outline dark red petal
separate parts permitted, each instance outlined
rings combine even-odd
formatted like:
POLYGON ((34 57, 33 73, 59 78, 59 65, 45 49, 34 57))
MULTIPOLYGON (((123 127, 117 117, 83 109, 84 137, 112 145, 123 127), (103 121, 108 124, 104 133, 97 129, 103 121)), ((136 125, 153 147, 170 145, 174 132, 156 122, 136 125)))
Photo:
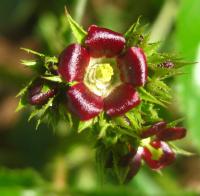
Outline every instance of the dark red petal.
POLYGON ((151 143, 152 147, 155 147, 157 150, 159 146, 161 148, 163 153, 159 159, 157 160, 153 160, 152 157, 153 156, 149 149, 146 147, 144 147, 143 156, 143 158, 148 166, 152 169, 161 169, 171 164, 175 159, 175 155, 174 153, 168 145, 167 143, 160 141, 155 142, 157 143, 151 143))
POLYGON ((152 158, 152 154, 148 148, 146 147, 144 147, 143 150, 143 158, 148 166, 152 169, 160 169, 160 164, 158 160, 153 160, 152 158))
POLYGON ((141 138, 145 138, 150 137, 158 133, 158 132, 166 127, 167 123, 163 121, 159 122, 158 122, 153 125, 149 128, 143 131, 142 130, 141 137, 141 138))
POLYGON ((59 64, 58 71, 62 78, 68 82, 77 81, 82 81, 84 77, 85 70, 89 63, 90 57, 86 49, 80 45, 78 44, 72 44, 65 48, 64 50, 61 54, 59 58, 59 64))
POLYGON ((161 142, 161 147, 163 151, 163 154, 159 160, 160 164, 160 168, 162 168, 171 164, 172 164, 175 159, 175 154, 168 145, 167 143, 163 142, 161 142))
POLYGON ((139 148, 136 154, 133 158, 129 164, 129 171, 126 177, 126 182, 128 182, 136 175, 139 170, 141 166, 141 162, 143 150, 143 148, 139 148))
POLYGON ((167 141, 180 139, 186 136, 186 129, 182 127, 172 127, 170 128, 166 128, 161 130, 157 132, 157 138, 160 140, 167 141))
POLYGON ((70 110, 82 120, 88 120, 96 116, 102 111, 103 107, 103 99, 99 96, 98 96, 93 93, 82 83, 79 83, 69 88, 68 92, 67 90, 68 102, 68 106, 70 110))
POLYGON ((132 86, 131 84, 124 83, 114 89, 109 95, 109 96, 104 99, 104 108, 107 114, 111 116, 115 116, 124 114, 125 113, 129 110, 137 106, 140 102, 140 100, 138 94, 132 86))
POLYGON ((122 81, 130 83, 132 83, 135 87, 144 85, 147 79, 147 64, 145 55, 142 49, 141 48, 133 47, 131 48, 129 48, 126 53, 122 56, 118 58, 118 65, 121 72, 121 77, 122 81))
POLYGON ((124 47, 125 43, 125 39, 122 34, 112 31, 108 29, 99 27, 95 25, 91 25, 88 30, 88 34, 86 38, 85 43, 89 50, 91 56, 96 58, 105 56, 106 57, 112 57, 120 54, 124 47))

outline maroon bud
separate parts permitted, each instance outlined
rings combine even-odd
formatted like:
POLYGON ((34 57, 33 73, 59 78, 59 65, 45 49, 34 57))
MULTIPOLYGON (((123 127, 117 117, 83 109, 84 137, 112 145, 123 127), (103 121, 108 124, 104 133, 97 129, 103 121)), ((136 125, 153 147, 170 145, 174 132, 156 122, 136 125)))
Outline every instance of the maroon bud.
POLYGON ((182 127, 169 127, 171 128, 166 128, 159 131, 159 133, 158 131, 156 135, 158 139, 164 141, 168 141, 180 139, 185 137, 186 133, 186 129, 182 127))
POLYGON ((161 122, 158 122, 153 125, 149 128, 143 131, 142 130, 141 137, 141 138, 145 138, 150 137, 157 134, 161 130, 165 129, 165 128, 167 125, 167 123, 163 121, 159 121, 161 122))
POLYGON ((45 84, 44 80, 39 80, 35 81, 29 89, 28 92, 28 102, 32 105, 42 105, 46 103, 47 103, 48 100, 56 94, 56 87, 52 85, 48 84, 45 84), (43 92, 42 89, 44 85, 48 86, 49 89, 43 92))

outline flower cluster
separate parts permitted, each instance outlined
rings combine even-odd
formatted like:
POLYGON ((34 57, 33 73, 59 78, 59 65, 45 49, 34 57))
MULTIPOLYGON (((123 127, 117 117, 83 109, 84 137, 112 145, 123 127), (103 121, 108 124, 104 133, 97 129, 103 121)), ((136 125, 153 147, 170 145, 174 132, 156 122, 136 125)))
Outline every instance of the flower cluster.
POLYGON ((39 59, 32 61, 23 60, 23 64, 37 71, 38 76, 29 83, 19 94, 21 98, 19 103, 18 110, 28 105, 34 106, 29 119, 38 116, 37 126, 42 122, 47 122, 56 128, 59 121, 64 121, 70 129, 80 132, 84 130, 91 131, 92 140, 96 148, 96 155, 97 163, 106 173, 106 168, 111 168, 112 172, 120 179, 120 174, 128 174, 118 181, 122 182, 129 181, 139 170, 142 162, 145 162, 152 170, 158 170, 170 164, 174 161, 176 152, 169 142, 174 140, 183 138, 186 133, 186 129, 163 121, 158 111, 162 107, 166 108, 167 104, 172 100, 170 94, 171 88, 165 83, 165 79, 181 73, 180 69, 183 64, 179 61, 180 59, 172 55, 159 53, 156 50, 158 43, 148 43, 148 36, 143 34, 138 28, 139 22, 131 26, 129 30, 124 34, 118 33, 108 29, 92 25, 85 32, 67 13, 67 18, 78 43, 69 44, 57 57, 50 57, 40 53, 27 49, 23 50, 38 56, 39 59), (118 172, 125 168, 127 172, 118 172))
MULTIPOLYGON (((163 121, 156 123, 149 128, 145 130, 142 131, 140 135, 141 139, 139 144, 136 149, 134 145, 134 148, 130 143, 128 146, 128 150, 129 152, 119 158, 119 166, 122 167, 128 167, 128 173, 126 177, 126 181, 128 182, 129 181, 136 175, 139 170, 141 166, 142 160, 152 169, 155 170, 159 170, 171 164, 172 164, 175 159, 175 152, 173 152, 173 150, 167 142, 170 141, 177 140, 185 137, 186 133, 186 129, 182 127, 167 127, 167 123, 163 121)), ((109 157, 107 161, 106 166, 108 168, 112 168, 113 166, 113 159, 109 157)))

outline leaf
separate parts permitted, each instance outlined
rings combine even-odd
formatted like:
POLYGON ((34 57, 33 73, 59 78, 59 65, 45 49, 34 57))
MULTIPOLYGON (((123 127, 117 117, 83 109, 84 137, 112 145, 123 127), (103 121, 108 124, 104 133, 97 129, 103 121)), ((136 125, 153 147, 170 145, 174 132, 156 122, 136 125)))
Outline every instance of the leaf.
POLYGON ((173 149, 176 154, 178 154, 186 156, 193 156, 196 154, 182 149, 178 147, 174 144, 172 142, 168 143, 170 144, 170 147, 171 145, 173 149))
POLYGON ((142 109, 141 113, 142 111, 144 121, 149 124, 160 121, 161 119, 160 117, 159 119, 158 112, 154 107, 156 106, 154 104, 146 103, 142 103, 142 109))
POLYGON ((127 116, 127 117, 130 121, 134 128, 135 129, 137 130, 141 128, 141 126, 144 122, 141 116, 141 114, 139 110, 135 108, 131 110, 126 113, 125 116, 127 116))
POLYGON ((25 87, 20 90, 20 92, 15 96, 18 97, 19 97, 25 94, 27 90, 30 86, 34 80, 34 79, 30 81, 25 87))
POLYGON ((99 132, 98 139, 100 139, 106 136, 106 130, 110 127, 108 126, 112 126, 109 124, 105 124, 105 126, 101 127, 101 128, 99 132))
POLYGON ((140 24, 140 22, 141 16, 137 19, 136 23, 132 24, 130 28, 126 31, 124 35, 126 39, 129 39, 136 31, 140 24))
POLYGON ((143 49, 145 53, 145 54, 147 57, 147 58, 152 55, 159 49, 161 42, 156 42, 154 43, 150 43, 146 44, 146 45, 143 49))
POLYGON ((184 118, 180 118, 178 119, 173 121, 169 123, 168 122, 168 127, 174 127, 178 124, 184 121, 186 119, 184 118))
POLYGON ((45 57, 45 55, 36 51, 26 48, 21 47, 20 49, 26 51, 28 53, 30 53, 40 57, 45 57))
POLYGON ((15 112, 19 112, 21 110, 25 107, 26 107, 27 103, 28 105, 27 98, 27 97, 23 95, 20 99, 17 107, 15 111, 15 112))
POLYGON ((21 64, 22 64, 28 67, 34 67, 37 63, 37 61, 35 60, 21 60, 21 64))
POLYGON ((150 76, 148 79, 149 81, 146 86, 146 87, 150 93, 156 97, 157 97, 161 100, 166 103, 170 103, 169 102, 171 99, 172 98, 171 93, 171 88, 162 81, 156 78, 151 79, 150 76))
POLYGON ((20 90, 20 92, 15 96, 17 97, 21 97, 19 101, 18 105, 15 111, 16 112, 20 111, 21 110, 25 107, 26 107, 27 103, 28 105, 27 96, 27 91, 28 89, 31 85, 35 79, 34 79, 30 81, 25 87, 20 90))
POLYGON ((82 44, 84 40, 86 35, 87 35, 87 32, 75 21, 73 19, 68 12, 66 6, 65 8, 65 13, 67 17, 67 19, 69 23, 71 29, 75 38, 76 38, 77 42, 81 44, 81 42, 82 44))
POLYGON ((40 77, 50 81, 61 83, 63 82, 60 76, 44 76, 40 77))
POLYGON ((46 104, 42 106, 41 107, 41 108, 33 110, 33 111, 30 115, 28 119, 29 122, 33 117, 38 116, 38 119, 36 124, 36 128, 37 130, 39 126, 45 117, 46 116, 45 114, 47 110, 51 107, 52 107, 52 102, 53 104, 54 97, 52 98, 50 98, 46 104))
POLYGON ((80 121, 78 127, 78 133, 80 133, 84 130, 88 128, 90 128, 94 125, 95 119, 96 118, 85 121, 80 121))
POLYGON ((166 108, 166 105, 164 104, 150 93, 148 92, 143 88, 139 88, 140 95, 141 99, 142 99, 148 102, 154 103, 166 108))

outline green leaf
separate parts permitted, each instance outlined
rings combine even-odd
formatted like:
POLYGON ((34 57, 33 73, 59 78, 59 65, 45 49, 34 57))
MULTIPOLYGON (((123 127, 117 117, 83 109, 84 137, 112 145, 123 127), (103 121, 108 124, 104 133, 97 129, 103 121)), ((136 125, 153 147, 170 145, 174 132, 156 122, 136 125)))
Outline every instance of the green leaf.
POLYGON ((31 80, 26 86, 25 84, 25 87, 20 90, 20 92, 15 96, 18 97, 19 97, 25 94, 27 90, 31 85, 34 80, 35 79, 31 80))
POLYGON ((92 127, 94 124, 96 120, 96 118, 91 119, 86 121, 80 121, 78 127, 78 133, 80 133, 84 130, 92 127))
POLYGON ((131 110, 126 113, 125 116, 127 116, 127 117, 131 123, 134 128, 134 129, 139 130, 137 129, 141 129, 141 127, 144 122, 142 118, 141 113, 137 108, 135 108, 131 110))
POLYGON ((171 94, 171 88, 166 84, 162 81, 156 78, 151 79, 149 78, 148 78, 149 82, 147 83, 146 87, 150 93, 159 99, 164 100, 162 101, 168 104, 172 97, 171 94))
POLYGON ((43 78, 50 81, 61 83, 63 82, 60 76, 42 76, 42 78, 43 78))
POLYGON ((37 61, 35 60, 21 60, 21 64, 22 64, 28 67, 34 67, 37 63, 37 61))
POLYGON ((76 38, 77 42, 81 44, 81 42, 82 44, 87 34, 87 32, 75 21, 73 19, 68 12, 65 6, 65 13, 67 17, 67 19, 69 23, 71 29, 75 38, 76 38))
POLYGON ((26 51, 28 53, 30 53, 40 57, 45 57, 45 55, 36 51, 26 48, 23 48, 23 47, 19 49, 26 51))
POLYGON ((130 128, 130 124, 126 118, 125 116, 118 116, 113 118, 112 117, 112 121, 117 125, 128 129, 130 128))
POLYGON ((178 119, 173 121, 169 123, 168 122, 168 127, 174 127, 185 120, 185 118, 180 118, 178 119))
POLYGON ((55 97, 51 98, 50 98, 46 104, 42 106, 38 109, 34 109, 32 113, 30 115, 28 121, 29 121, 34 117, 38 116, 37 122, 36 124, 36 128, 37 130, 39 126, 46 116, 46 112, 51 106, 52 108, 54 98, 55 97))
POLYGON ((160 121, 161 119, 160 117, 159 119, 158 112, 154 107, 156 106, 154 104, 146 103, 143 102, 141 106, 142 106, 141 112, 143 113, 143 117, 144 121, 148 123, 149 124, 160 121))
POLYGON ((106 130, 110 127, 108 126, 112 126, 110 124, 106 124, 102 127, 101 128, 99 132, 98 139, 100 139, 106 136, 106 130))
POLYGON ((145 54, 147 57, 147 58, 155 53, 157 53, 155 52, 159 49, 161 42, 156 42, 154 43, 150 43, 146 44, 146 45, 143 49, 145 53, 145 54))
POLYGON ((28 103, 27 98, 24 94, 20 99, 17 107, 15 111, 16 112, 18 112, 27 106, 28 103))
POLYGON ((20 92, 15 96, 17 97, 21 97, 19 101, 18 105, 15 111, 16 112, 20 111, 21 110, 25 107, 26 107, 28 103, 27 98, 27 91, 29 87, 30 87, 34 80, 34 79, 30 81, 25 87, 20 90, 20 92))
POLYGON ((194 156, 195 154, 196 153, 192 153, 188 151, 182 149, 178 147, 174 144, 172 142, 168 143, 170 144, 170 147, 171 145, 173 149, 176 154, 178 154, 186 156, 194 156))
POLYGON ((124 35, 126 39, 129 39, 131 36, 132 38, 132 36, 136 31, 140 24, 140 22, 141 16, 137 19, 136 23, 132 24, 130 28, 126 31, 124 35))
POLYGON ((159 100, 150 93, 148 92, 143 88, 139 88, 139 91, 141 99, 146 101, 149 102, 160 105, 161 106, 166 108, 166 105, 159 100))

